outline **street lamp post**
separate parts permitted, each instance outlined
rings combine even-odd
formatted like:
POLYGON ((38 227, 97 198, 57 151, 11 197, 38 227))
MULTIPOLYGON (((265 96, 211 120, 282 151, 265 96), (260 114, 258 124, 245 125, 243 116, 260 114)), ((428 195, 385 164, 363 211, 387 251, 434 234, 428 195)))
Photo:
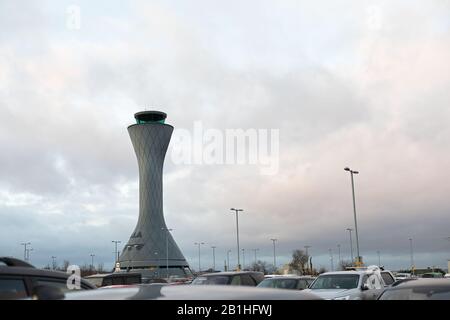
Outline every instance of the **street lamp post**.
POLYGON ((351 260, 352 264, 354 263, 353 252, 352 236, 352 233, 353 229, 349 228, 345 229, 348 231, 349 231, 350 237, 350 246, 351 256, 351 260))
POLYGON ((362 265, 359 248, 359 240, 357 223, 356 210, 355 194, 354 187, 354 179, 352 175, 360 173, 357 171, 351 170, 351 169, 347 167, 343 169, 346 171, 349 171, 351 175, 352 193, 353 199, 354 219, 355 226, 356 242, 357 251, 356 266, 359 267, 362 265))
POLYGON ((238 217, 238 213, 243 211, 243 209, 241 209, 231 208, 230 210, 235 212, 236 216, 236 221, 237 239, 237 250, 238 264, 237 268, 239 272, 241 268, 240 263, 240 257, 239 240, 239 230, 238 217))
POLYGON ((170 231, 174 230, 173 229, 165 228, 161 228, 161 230, 166 231, 166 277, 168 280, 169 276, 169 267, 168 248, 168 238, 170 231))
POLYGON ((33 248, 29 248, 28 250, 27 248, 27 261, 31 261, 30 257, 30 253, 35 250, 33 248))
POLYGON ((270 239, 273 243, 273 250, 274 262, 274 266, 275 270, 277 269, 276 264, 276 253, 275 244, 278 239, 274 238, 275 239, 270 239))
POLYGON ((341 245, 339 244, 337 245, 338 249, 338 269, 339 271, 339 267, 341 266, 341 260, 340 249, 341 245))
POLYGON ((414 266, 413 251, 413 245, 412 240, 414 239, 410 238, 409 237, 410 245, 410 251, 411 267, 411 271, 413 272, 411 272, 414 276, 414 268, 415 270, 414 266))
POLYGON ((215 252, 216 246, 211 246, 211 247, 213 250, 213 270, 214 272, 216 268, 215 267, 215 252))
POLYGON ((95 254, 90 254, 91 258, 91 269, 94 270, 94 260, 95 254))
POLYGON ((259 251, 259 250, 257 247, 256 249, 252 249, 254 252, 254 263, 256 266, 257 262, 257 251, 259 251))
POLYGON ((32 243, 30 242, 24 242, 20 244, 24 246, 24 259, 25 261, 29 260, 27 258, 27 245, 29 245, 32 243))
POLYGON ((116 264, 117 263, 119 259, 119 253, 117 247, 118 243, 121 243, 121 241, 116 240, 112 240, 112 243, 115 243, 115 256, 114 260, 116 264))
POLYGON ((227 270, 228 272, 230 268, 229 259, 229 255, 231 251, 232 250, 228 250, 227 253, 227 270))
POLYGON ((200 246, 206 244, 203 242, 195 242, 194 244, 198 246, 198 260, 199 272, 201 272, 201 265, 200 258, 201 260, 200 250, 200 246))
POLYGON ((330 271, 334 271, 333 257, 332 253, 332 249, 330 247, 329 251, 330 257, 330 264, 331 268, 330 271))

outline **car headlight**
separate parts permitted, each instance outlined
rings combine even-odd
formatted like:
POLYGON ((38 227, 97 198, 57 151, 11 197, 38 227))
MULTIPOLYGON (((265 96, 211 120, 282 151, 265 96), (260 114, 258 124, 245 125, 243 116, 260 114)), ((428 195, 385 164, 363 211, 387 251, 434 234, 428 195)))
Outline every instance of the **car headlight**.
POLYGON ((346 295, 348 296, 343 296, 334 298, 333 300, 349 300, 350 299, 350 295, 346 295))

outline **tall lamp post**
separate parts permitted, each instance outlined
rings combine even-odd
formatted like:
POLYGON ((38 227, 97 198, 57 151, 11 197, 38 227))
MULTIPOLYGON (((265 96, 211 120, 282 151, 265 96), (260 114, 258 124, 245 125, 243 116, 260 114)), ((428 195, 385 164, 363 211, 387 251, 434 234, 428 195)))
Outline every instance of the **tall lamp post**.
POLYGON ((24 246, 24 259, 25 261, 29 260, 27 258, 27 245, 31 245, 31 242, 24 242, 20 244, 24 246))
POLYGON ((33 248, 29 248, 28 250, 27 248, 27 261, 31 261, 30 257, 30 253, 35 250, 33 248))
POLYGON ((340 251, 341 245, 339 244, 337 244, 338 252, 338 267, 337 267, 339 271, 339 267, 343 264, 341 264, 341 256, 340 251))
POLYGON ((237 268, 239 272, 241 270, 240 261, 240 256, 239 239, 239 230, 238 217, 238 213, 243 211, 243 209, 241 209, 231 208, 230 210, 235 212, 236 218, 237 242, 237 250, 238 264, 237 268))
POLYGON ((94 260, 95 254, 90 254, 91 258, 91 269, 94 270, 94 260))
POLYGON ((274 238, 273 239, 269 239, 273 242, 273 250, 274 262, 274 266, 275 270, 277 269, 276 264, 276 253, 275 244, 278 239, 274 238))
POLYGON ((112 243, 115 243, 115 256, 114 260, 116 264, 117 263, 119 259, 119 253, 117 247, 118 243, 121 243, 121 241, 117 240, 112 240, 112 243))
POLYGON ((259 251, 259 250, 257 247, 256 249, 252 249, 254 252, 254 263, 256 266, 257 262, 257 251, 259 251))
POLYGON ((203 242, 195 242, 194 244, 198 246, 198 260, 199 272, 201 272, 201 263, 200 261, 201 257, 200 250, 200 246, 206 244, 203 242))
POLYGON ((410 251, 411 267, 411 271, 413 272, 411 272, 414 276, 414 271, 415 267, 414 267, 413 250, 413 245, 412 240, 414 239, 410 238, 409 237, 410 245, 410 251))
POLYGON ((357 224, 356 207, 355 197, 354 184, 354 180, 353 175, 355 174, 359 174, 359 172, 357 171, 351 170, 351 169, 347 167, 343 170, 350 172, 351 177, 352 191, 353 202, 354 216, 355 229, 356 239, 357 254, 356 261, 356 266, 359 267, 363 264, 362 263, 359 248, 359 243, 358 228, 357 224))
POLYGON ((352 264, 354 263, 353 250, 352 235, 352 233, 353 229, 349 228, 348 228, 345 230, 349 231, 350 237, 350 246, 351 256, 351 260, 352 264))
POLYGON ((168 246, 168 238, 170 231, 174 230, 173 229, 167 228, 161 228, 161 230, 166 231, 166 276, 167 280, 169 277, 169 258, 168 251, 169 253, 168 246))
POLYGON ((332 249, 330 247, 329 251, 330 257, 330 262, 331 270, 329 271, 334 271, 333 257, 332 253, 332 249))
POLYGON ((211 246, 211 247, 213 250, 213 271, 215 271, 215 252, 216 246, 211 246))

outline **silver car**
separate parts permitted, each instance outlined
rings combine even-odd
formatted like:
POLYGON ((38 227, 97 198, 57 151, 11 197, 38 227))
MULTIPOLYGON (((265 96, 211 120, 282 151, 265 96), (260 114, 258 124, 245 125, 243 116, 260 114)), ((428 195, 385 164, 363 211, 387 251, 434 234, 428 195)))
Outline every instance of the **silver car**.
POLYGON ((375 266, 370 266, 370 267, 349 271, 329 272, 319 275, 314 282, 310 285, 309 289, 304 290, 304 292, 311 292, 324 299, 333 300, 375 300, 383 291, 385 284, 381 275, 381 270, 375 266))

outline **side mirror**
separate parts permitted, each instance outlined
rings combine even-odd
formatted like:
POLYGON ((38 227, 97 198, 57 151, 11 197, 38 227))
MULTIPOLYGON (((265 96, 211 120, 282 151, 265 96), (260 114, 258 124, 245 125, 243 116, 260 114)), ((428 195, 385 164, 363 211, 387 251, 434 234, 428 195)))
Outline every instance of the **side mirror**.
POLYGON ((369 288, 367 284, 362 284, 361 286, 361 290, 365 291, 370 289, 369 288))

